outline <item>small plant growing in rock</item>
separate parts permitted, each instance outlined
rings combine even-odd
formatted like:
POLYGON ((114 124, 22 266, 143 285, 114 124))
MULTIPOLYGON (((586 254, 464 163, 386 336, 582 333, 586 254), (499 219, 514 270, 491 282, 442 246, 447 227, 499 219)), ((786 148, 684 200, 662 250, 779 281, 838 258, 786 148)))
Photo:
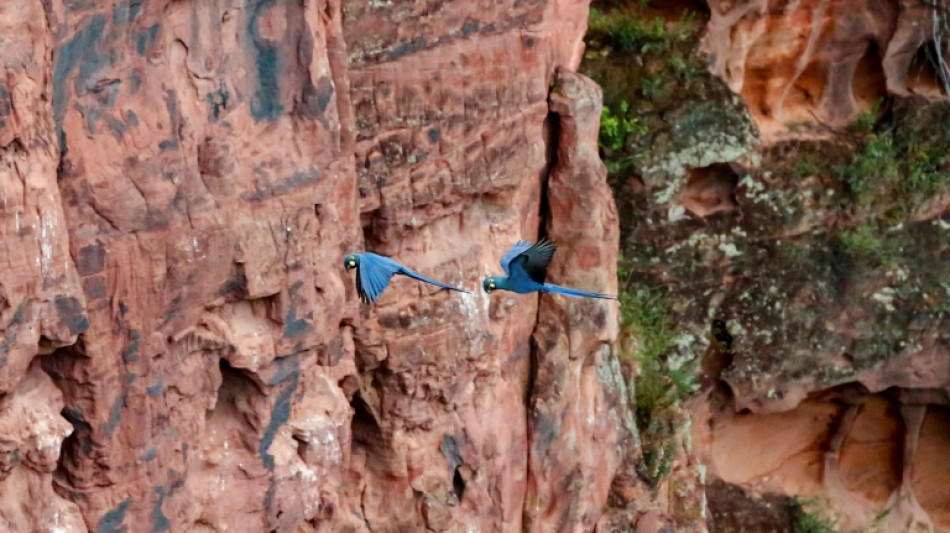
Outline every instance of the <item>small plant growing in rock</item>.
POLYGON ((882 265, 890 265, 894 263, 895 259, 889 245, 882 232, 872 221, 866 221, 855 228, 842 231, 838 236, 840 242, 844 250, 855 256, 869 258, 882 265))
POLYGON ((807 159, 798 159, 793 164, 793 172, 795 176, 801 178, 817 174, 821 172, 821 168, 817 162, 807 159))
POLYGON ((793 518, 792 533, 836 533, 838 532, 833 521, 816 508, 817 504, 814 500, 805 500, 798 498, 793 498, 790 504, 793 518))
POLYGON ((869 110, 860 112, 853 126, 854 131, 869 133, 873 131, 878 121, 878 116, 883 100, 879 99, 874 102, 869 110))
POLYGON ((663 88, 664 81, 661 77, 647 76, 640 79, 640 90, 643 97, 648 100, 658 100, 663 98, 666 94, 663 88))
POLYGON ((839 168, 838 173, 854 195, 860 215, 882 218, 885 222, 894 223, 902 221, 925 202, 950 186, 950 137, 939 130, 927 131, 934 125, 921 124, 919 132, 915 127, 906 132, 888 132, 872 135, 857 151, 849 164, 839 168))
POLYGON ((602 111, 599 139, 599 144, 602 148, 616 150, 622 149, 631 133, 638 136, 646 134, 646 128, 639 123, 638 119, 630 114, 630 108, 626 101, 621 101, 619 108, 615 113, 605 104, 602 111))
POLYGON ((585 39, 587 46, 582 71, 602 85, 605 105, 603 127, 600 137, 601 155, 612 179, 618 182, 637 175, 643 156, 653 151, 655 138, 671 126, 664 118, 667 113, 680 108, 680 103, 697 95, 711 93, 710 76, 704 56, 699 52, 698 38, 706 24, 700 16, 689 9, 668 7, 667 3, 635 0, 604 0, 599 8, 591 8, 588 29, 585 39), (680 13, 678 18, 671 16, 671 11, 680 13))

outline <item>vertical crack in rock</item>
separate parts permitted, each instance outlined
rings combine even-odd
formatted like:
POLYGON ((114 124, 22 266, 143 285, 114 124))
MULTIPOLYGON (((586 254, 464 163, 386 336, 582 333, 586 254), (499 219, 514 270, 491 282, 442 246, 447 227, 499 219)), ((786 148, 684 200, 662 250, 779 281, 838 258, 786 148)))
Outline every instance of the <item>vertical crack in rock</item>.
MULTIPOLYGON (((636 453, 630 444, 635 442, 635 433, 630 435, 628 398, 616 365, 609 363, 615 356, 612 346, 617 336, 617 302, 542 295, 533 340, 533 367, 528 416, 529 438, 528 491, 525 500, 525 527, 531 530, 592 530, 601 519, 614 478, 636 453)), ((544 223, 547 235, 561 245, 549 270, 550 281, 597 292, 615 293, 617 285, 615 272, 619 242, 618 218, 606 177, 606 170, 599 158, 596 145, 601 105, 600 87, 583 76, 559 68, 548 99, 552 118, 552 145, 548 150, 551 167, 547 180, 544 223)))

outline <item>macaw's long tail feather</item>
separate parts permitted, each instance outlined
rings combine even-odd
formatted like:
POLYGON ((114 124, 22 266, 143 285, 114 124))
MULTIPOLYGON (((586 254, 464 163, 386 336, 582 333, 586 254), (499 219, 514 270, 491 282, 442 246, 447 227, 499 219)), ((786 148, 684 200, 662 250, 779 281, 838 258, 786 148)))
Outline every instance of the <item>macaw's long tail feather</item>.
POLYGON ((544 283, 541 291, 575 297, 588 297, 606 299, 616 299, 616 296, 579 290, 560 286, 548 283, 544 283))
POLYGON ((402 268, 399 272, 414 279, 428 283, 442 288, 460 292, 470 293, 470 291, 452 286, 435 280, 424 276, 407 268, 402 268))

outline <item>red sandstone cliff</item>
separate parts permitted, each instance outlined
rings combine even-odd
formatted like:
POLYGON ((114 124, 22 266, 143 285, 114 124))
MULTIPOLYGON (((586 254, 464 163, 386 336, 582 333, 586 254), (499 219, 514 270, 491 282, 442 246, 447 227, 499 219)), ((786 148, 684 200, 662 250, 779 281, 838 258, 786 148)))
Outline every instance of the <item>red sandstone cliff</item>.
MULTIPOLYGON (((842 247, 908 194, 901 182, 880 184, 881 194, 853 197, 834 165, 854 166, 868 140, 845 130, 876 102, 888 100, 879 134, 906 140, 940 171, 940 126, 949 115, 938 107, 906 112, 902 101, 945 99, 944 78, 920 59, 946 46, 926 7, 904 1, 651 2, 649 14, 676 20, 686 8, 701 12, 703 67, 641 46, 636 67, 600 79, 611 101, 632 89, 644 131, 634 173, 618 184, 618 214, 596 148, 601 93, 594 82, 571 73, 580 63, 588 2, 548 1, 473 2, 333 1, 28 0, 0 5, 0 246, 5 260, 0 275, 0 531, 543 531, 776 530, 788 495, 818 497, 849 526, 871 525, 885 531, 949 529, 943 453, 950 438, 946 325, 946 194, 940 191, 900 206, 902 219, 870 259, 842 247), (701 362, 704 389, 673 416, 667 476, 651 486, 629 381, 637 371, 618 351, 615 303, 480 292, 478 282, 511 243, 541 231, 562 243, 550 272, 552 281, 614 292, 618 241, 638 278, 660 280, 677 315, 674 357, 701 362), (474 292, 453 295, 397 277, 375 307, 361 306, 340 258, 366 247, 474 292), (711 316, 728 319, 729 347, 707 337, 711 316)), ((860 170, 899 164, 879 157, 860 170)))
POLYGON ((601 96, 595 84, 570 74, 579 61, 588 3, 567 1, 489 2, 320 1, 30 0, 0 5, 0 198, 3 262, 0 290, 2 426, 0 529, 7 531, 520 531, 525 523, 535 530, 588 531, 601 516, 612 480, 635 439, 615 352, 616 304, 481 292, 478 283, 517 238, 533 239, 541 228, 563 243, 550 278, 608 292, 616 290, 617 219, 595 146, 601 96), (474 291, 460 296, 397 278, 375 307, 361 307, 341 257, 364 246, 474 291))

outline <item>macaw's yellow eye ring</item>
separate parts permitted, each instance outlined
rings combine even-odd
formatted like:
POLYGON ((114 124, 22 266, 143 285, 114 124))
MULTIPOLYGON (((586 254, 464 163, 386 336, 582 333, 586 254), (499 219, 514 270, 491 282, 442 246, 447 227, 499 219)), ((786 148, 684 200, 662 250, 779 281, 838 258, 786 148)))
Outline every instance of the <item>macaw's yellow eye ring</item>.
POLYGON ((354 267, 356 266, 356 264, 355 260, 351 259, 349 261, 349 266, 354 267))
POLYGON ((489 282, 489 287, 493 289, 495 288, 495 286, 494 282, 489 282))

